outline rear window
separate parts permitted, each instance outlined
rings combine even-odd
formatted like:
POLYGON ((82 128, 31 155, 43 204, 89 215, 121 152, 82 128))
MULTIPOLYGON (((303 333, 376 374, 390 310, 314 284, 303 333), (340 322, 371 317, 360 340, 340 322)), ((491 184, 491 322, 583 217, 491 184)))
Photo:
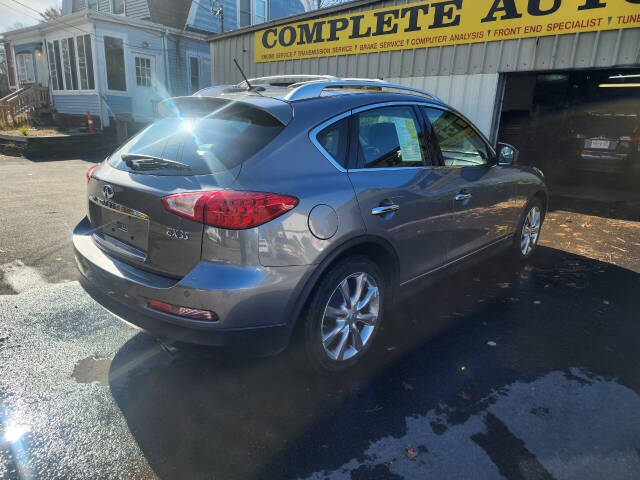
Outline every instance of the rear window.
POLYGON ((183 112, 179 115, 159 120, 136 135, 111 155, 108 163, 118 169, 158 175, 200 175, 224 171, 234 168, 249 158, 267 145, 284 129, 284 125, 264 111, 239 104, 229 104, 203 115, 203 111, 183 112))
POLYGON ((348 128, 349 122, 348 118, 345 118, 327 127, 317 134, 317 140, 323 147, 342 167, 346 168, 347 163, 348 143, 348 128))
POLYGON ((575 118, 572 123, 572 129, 575 133, 590 137, 619 138, 625 136, 632 136, 637 129, 639 123, 637 117, 632 115, 589 115, 575 118))

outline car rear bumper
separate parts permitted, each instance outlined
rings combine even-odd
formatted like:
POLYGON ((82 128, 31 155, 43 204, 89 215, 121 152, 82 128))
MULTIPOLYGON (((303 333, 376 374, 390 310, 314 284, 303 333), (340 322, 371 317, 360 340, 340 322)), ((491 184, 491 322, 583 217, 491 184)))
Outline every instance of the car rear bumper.
POLYGON ((152 335, 194 344, 231 347, 261 354, 277 353, 287 346, 292 326, 288 314, 291 310, 293 293, 303 279, 309 267, 240 267, 201 261, 185 278, 177 280, 150 273, 111 257, 96 245, 92 237, 89 223, 86 218, 74 229, 73 238, 76 262, 81 273, 80 284, 97 302, 122 320, 152 335), (146 304, 150 298, 175 305, 214 311, 219 319, 214 322, 194 320, 150 309, 146 304))

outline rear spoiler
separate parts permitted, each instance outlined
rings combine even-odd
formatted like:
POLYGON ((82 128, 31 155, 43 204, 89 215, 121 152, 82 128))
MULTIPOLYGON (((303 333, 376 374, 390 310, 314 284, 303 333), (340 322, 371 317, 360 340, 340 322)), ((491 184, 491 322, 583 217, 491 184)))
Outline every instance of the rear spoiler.
POLYGON ((163 101, 158 104, 158 112, 161 116, 166 117, 189 115, 204 116, 214 114, 216 110, 230 108, 237 109, 255 109, 260 110, 269 115, 285 126, 289 124, 293 117, 292 107, 286 102, 273 98, 264 96, 250 95, 223 97, 197 94, 193 96, 185 96, 170 98, 163 101))

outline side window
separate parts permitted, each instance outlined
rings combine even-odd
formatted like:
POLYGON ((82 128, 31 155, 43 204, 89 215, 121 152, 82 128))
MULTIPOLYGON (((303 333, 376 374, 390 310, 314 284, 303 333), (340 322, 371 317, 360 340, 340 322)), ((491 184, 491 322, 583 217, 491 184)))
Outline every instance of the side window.
POLYGON ((347 164, 348 142, 348 118, 344 118, 330 125, 317 134, 316 138, 322 147, 330 154, 333 159, 343 167, 346 168, 347 164))
POLYGON ((438 140, 445 166, 466 166, 487 165, 489 161, 489 151, 485 142, 476 132, 468 122, 453 113, 431 108, 424 108, 432 127, 433 133, 438 140))
POLYGON ((425 165, 422 151, 420 137, 420 128, 411 106, 394 106, 380 108, 363 112, 355 116, 355 121, 358 131, 359 149, 358 147, 359 165, 364 168, 412 167, 425 165))

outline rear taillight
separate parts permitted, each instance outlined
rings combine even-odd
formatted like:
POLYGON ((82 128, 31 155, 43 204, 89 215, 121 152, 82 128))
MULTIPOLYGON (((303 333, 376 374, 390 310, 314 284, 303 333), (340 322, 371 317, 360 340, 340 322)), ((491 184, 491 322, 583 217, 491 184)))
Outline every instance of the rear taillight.
POLYGON ((86 181, 87 185, 89 183, 92 176, 93 171, 97 168, 99 164, 94 164, 96 165, 93 165, 87 170, 86 175, 86 181))
POLYGON ((291 196, 272 193, 228 190, 221 190, 212 192, 200 192, 176 194, 163 198, 162 202, 167 210, 192 220, 216 227, 235 230, 252 228, 270 221, 292 209, 298 204, 298 199, 291 196))
POLYGON ((218 316, 213 312, 206 310, 197 309, 186 307, 178 306, 157 300, 147 300, 147 306, 152 309, 166 313, 197 320, 212 321, 218 321, 218 316))

